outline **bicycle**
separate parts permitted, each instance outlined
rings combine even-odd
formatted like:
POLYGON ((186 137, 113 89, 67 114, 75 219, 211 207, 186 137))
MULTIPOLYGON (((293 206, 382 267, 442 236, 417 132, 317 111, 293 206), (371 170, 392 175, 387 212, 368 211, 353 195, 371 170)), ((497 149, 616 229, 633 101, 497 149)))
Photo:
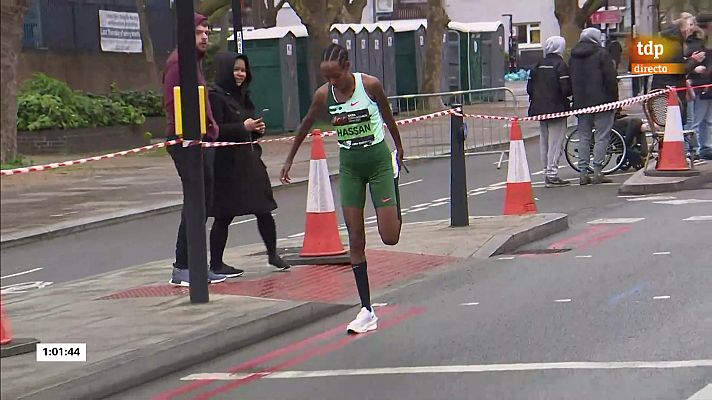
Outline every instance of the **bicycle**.
MULTIPOLYGON (((610 139, 604 159, 602 173, 606 175, 611 173, 623 167, 626 162, 628 150, 623 136, 616 130, 612 128, 610 139)), ((567 162, 574 171, 579 172, 578 163, 579 158, 578 153, 578 144, 580 140, 576 126, 572 126, 568 128, 566 135, 565 152, 567 162)), ((590 152, 591 158, 588 168, 589 172, 593 172, 592 165, 594 143, 592 139, 590 152)), ((595 136, 595 128, 594 130, 594 138, 595 136)))

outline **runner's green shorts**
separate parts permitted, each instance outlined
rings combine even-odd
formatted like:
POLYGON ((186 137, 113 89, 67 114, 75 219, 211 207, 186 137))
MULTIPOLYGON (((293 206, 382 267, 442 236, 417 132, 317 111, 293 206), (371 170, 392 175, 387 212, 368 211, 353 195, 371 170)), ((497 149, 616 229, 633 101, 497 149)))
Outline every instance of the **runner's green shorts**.
POLYGON ((397 197, 391 153, 385 140, 375 145, 367 147, 357 147, 349 149, 340 149, 340 190, 342 207, 365 208, 366 187, 368 183, 374 208, 378 208, 397 205, 397 197))

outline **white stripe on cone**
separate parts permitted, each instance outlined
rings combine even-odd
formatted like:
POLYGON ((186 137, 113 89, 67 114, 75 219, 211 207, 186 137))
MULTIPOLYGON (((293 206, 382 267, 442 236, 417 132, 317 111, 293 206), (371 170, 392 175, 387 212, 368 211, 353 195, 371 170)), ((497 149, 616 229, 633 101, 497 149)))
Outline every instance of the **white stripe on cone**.
POLYGON ((666 116, 666 128, 663 140, 663 142, 680 142, 684 141, 682 130, 682 125, 680 107, 676 105, 668 106, 666 116))
POLYGON ((324 158, 319 160, 310 160, 310 174, 308 184, 307 213, 318 213, 335 212, 335 208, 330 181, 327 162, 324 158))
POLYGON ((526 152, 523 140, 515 140, 510 142, 509 166, 508 170, 507 183, 512 183, 531 182, 530 173, 526 159, 526 152))

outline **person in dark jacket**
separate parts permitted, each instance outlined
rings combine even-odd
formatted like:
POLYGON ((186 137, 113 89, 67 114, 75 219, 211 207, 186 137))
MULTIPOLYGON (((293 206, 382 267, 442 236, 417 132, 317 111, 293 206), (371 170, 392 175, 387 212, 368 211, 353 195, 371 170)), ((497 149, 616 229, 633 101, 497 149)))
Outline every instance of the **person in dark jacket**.
MULTIPOLYGON (((571 85, 568 67, 562 57, 567 44, 562 36, 552 36, 546 40, 544 47, 545 57, 532 68, 527 87, 530 101, 529 116, 566 111, 570 110, 571 85)), ((567 186, 569 182, 558 177, 558 163, 563 152, 565 133, 567 126, 567 118, 559 118, 540 121, 540 154, 545 176, 546 187, 567 186)))
MULTIPOLYGON (((581 32, 580 41, 572 48, 570 63, 570 71, 572 86, 574 108, 579 109, 618 101, 618 86, 614 64, 608 52, 602 45, 602 36, 601 31, 595 28, 586 28, 581 32)), ((580 138, 578 146, 580 181, 581 185, 612 182, 602 174, 602 170, 606 152, 610 139, 610 133, 614 123, 615 110, 578 115, 578 131, 580 138), (593 165, 593 176, 589 175, 590 148, 590 142, 594 138, 593 165), (595 126, 595 139, 592 133, 595 126)))
MULTIPOLYGON (((209 213, 215 220, 210 236, 211 257, 210 268, 216 271, 232 268, 223 262, 223 255, 228 235, 228 229, 234 217, 245 215, 256 215, 258 229, 267 249, 268 262, 280 270, 286 270, 291 267, 276 252, 276 226, 271 212, 277 208, 266 167, 261 158, 262 149, 259 144, 251 144, 217 148, 215 159, 215 186, 213 206, 209 213)), ((220 127, 218 140, 233 142, 251 142, 263 136, 266 128, 263 118, 255 118, 255 107, 249 96, 248 88, 252 78, 248 57, 231 52, 217 54, 215 58, 216 71, 215 84, 208 95, 216 120, 220 127)))
MULTIPOLYGON (((167 118, 167 125, 166 132, 168 140, 177 139, 174 117, 174 99, 173 88, 180 85, 180 77, 177 50, 174 50, 167 59, 162 82, 163 87, 164 107, 167 118)), ((168 283, 178 286, 189 286, 188 253, 188 246, 186 226, 186 215, 184 206, 181 215, 181 220, 177 236, 175 253, 176 257, 171 279, 168 283)), ((207 86, 200 64, 207 51, 210 31, 207 17, 198 13, 194 14, 197 60, 197 79, 199 85, 207 86)), ((213 149, 203 148, 204 173, 206 208, 210 208, 212 200, 213 182, 213 149)), ((183 185, 183 192, 185 193, 186 180, 189 175, 186 162, 186 149, 180 145, 168 146, 168 151, 171 156, 183 185)), ((212 113, 211 107, 207 105, 207 115, 208 123, 205 141, 212 141, 217 137, 218 127, 212 113)), ((224 281, 228 277, 238 276, 233 273, 227 275, 219 274, 208 271, 208 279, 210 283, 218 283, 224 281)))
MULTIPOLYGON (((706 54, 702 62, 695 62, 693 70, 688 76, 692 86, 699 86, 712 84, 712 46, 707 46, 712 38, 712 12, 702 12, 696 17, 700 30, 700 35, 691 35, 687 42, 686 55, 691 56, 696 53, 706 54)), ((691 104, 693 117, 690 129, 696 132, 699 147, 697 156, 704 159, 712 160, 712 107, 712 88, 697 88, 695 92, 695 98, 691 104)))

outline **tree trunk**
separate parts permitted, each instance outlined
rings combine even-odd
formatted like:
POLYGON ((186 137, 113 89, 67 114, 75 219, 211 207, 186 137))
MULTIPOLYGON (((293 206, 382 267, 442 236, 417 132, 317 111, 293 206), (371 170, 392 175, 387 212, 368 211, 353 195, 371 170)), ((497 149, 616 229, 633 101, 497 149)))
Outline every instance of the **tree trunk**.
POLYGON ((230 16, 228 12, 227 13, 228 8, 225 8, 224 14, 219 18, 220 34, 218 45, 219 51, 226 51, 228 48, 228 40, 230 36, 230 16))
POLYGON ((1 58, 0 65, 1 84, 0 91, 1 115, 0 127, 1 131, 0 162, 10 162, 15 160, 17 155, 17 89, 18 85, 17 78, 18 58, 21 51, 21 46, 24 18, 27 8, 27 0, 3 0, 0 9, 1 22, 0 27, 1 32, 0 47, 1 58))
POLYGON ((568 59, 572 48, 578 42, 581 31, 584 27, 588 18, 602 6, 604 0, 587 0, 582 7, 578 8, 578 0, 555 0, 555 15, 559 23, 560 29, 560 35, 566 39, 566 45, 565 58, 568 59))
MULTIPOLYGON (((446 31, 449 20, 448 16, 444 8, 442 0, 428 0, 428 8, 427 21, 428 27, 426 35, 426 44, 424 65, 423 72, 423 93, 430 93, 440 92, 440 86, 442 71, 442 65, 443 37, 446 31)), ((437 97, 431 97, 425 106, 431 109, 438 109, 442 108, 442 100, 437 97)))
POLYGON ((345 0, 344 4, 336 18, 336 22, 341 23, 361 23, 363 11, 367 4, 367 0, 352 0, 352 2, 349 0, 345 0))
POLYGON ((136 0, 137 11, 139 15, 141 36, 142 36, 143 50, 144 55, 149 68, 149 72, 151 75, 151 81, 158 86, 159 78, 158 68, 155 61, 155 54, 149 27, 148 18, 146 12, 146 4, 145 0, 136 0))
POLYGON ((308 39, 311 63, 310 75, 311 87, 314 91, 323 80, 319 71, 319 67, 321 60, 321 52, 330 44, 330 28, 347 0, 288 0, 292 8, 299 17, 307 29, 309 37, 308 39))

